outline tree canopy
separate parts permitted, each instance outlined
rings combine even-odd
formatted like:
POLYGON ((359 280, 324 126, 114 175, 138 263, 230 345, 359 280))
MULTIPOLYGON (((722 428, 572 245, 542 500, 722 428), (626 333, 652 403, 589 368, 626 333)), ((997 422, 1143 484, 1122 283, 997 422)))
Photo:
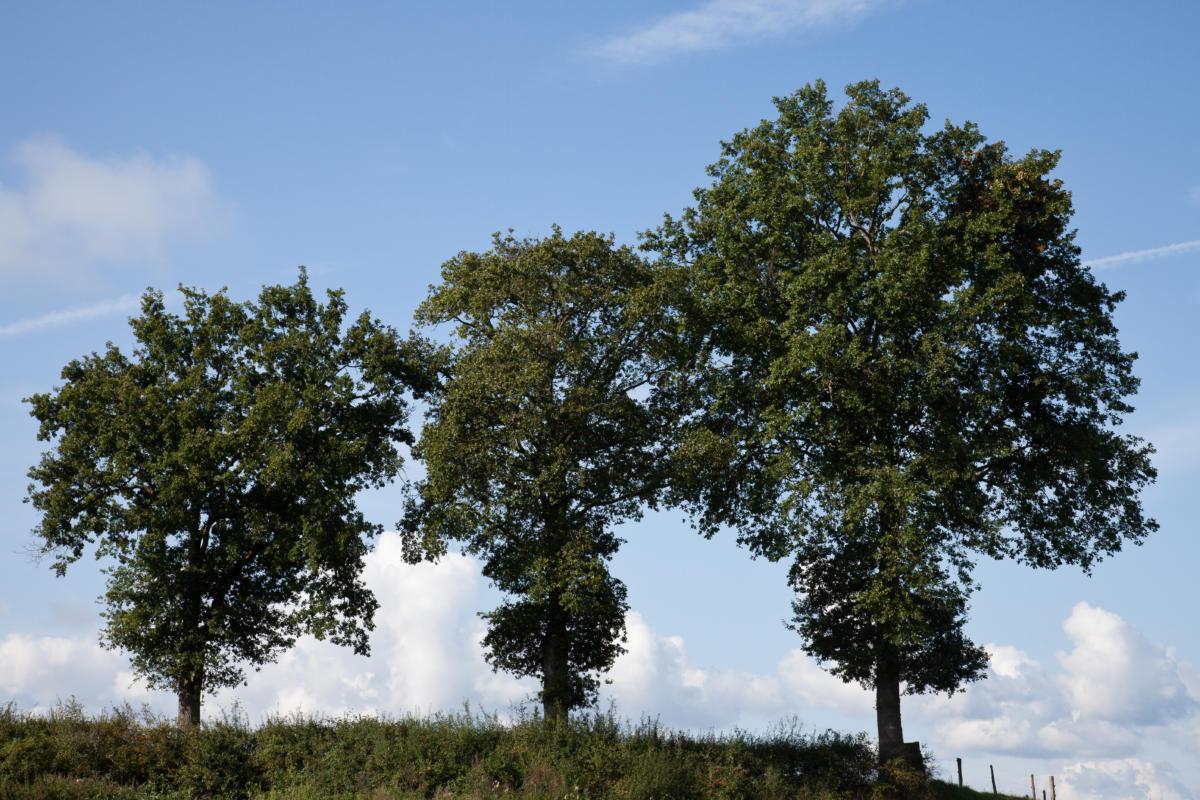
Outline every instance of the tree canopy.
POLYGON ((241 682, 246 667, 268 662, 305 632, 366 652, 376 601, 359 578, 368 536, 380 530, 355 508, 355 493, 393 478, 402 463, 398 446, 409 441, 407 392, 425 390, 424 347, 416 340, 405 341, 365 313, 343 330, 347 307, 341 292, 330 291, 324 304, 313 297, 303 270, 297 284, 264 288, 256 302, 235 303, 223 292, 211 295, 183 287, 183 313, 169 312, 161 292, 148 291, 131 326, 137 345, 129 356, 114 345, 70 363, 62 370, 62 386, 27 399, 51 448, 32 469, 28 498, 42 515, 35 532, 60 575, 94 543, 96 557, 108 560, 104 643, 130 652, 134 669, 152 685, 179 692, 181 724, 198 721, 201 693, 241 682))
POLYGON ((483 574, 508 596, 503 604, 487 613, 486 656, 494 668, 542 679, 541 697, 547 719, 593 701, 600 677, 622 650, 627 590, 607 569, 621 542, 612 528, 636 517, 659 496, 663 483, 664 419, 650 404, 648 388, 658 373, 656 358, 668 340, 665 296, 652 268, 627 247, 615 247, 611 237, 581 232, 567 238, 557 229, 541 240, 497 236, 486 253, 462 253, 442 266, 442 281, 418 309, 418 320, 427 326, 453 322, 456 342, 443 368, 441 385, 430 401, 430 414, 414 453, 424 461, 428 475, 417 485, 404 523, 410 552, 436 556, 452 541, 483 560, 483 574))
POLYGON ((1040 569, 1074 563, 1086 569, 1157 527, 1144 515, 1138 492, 1155 477, 1148 444, 1118 431, 1138 384, 1112 318, 1122 296, 1094 280, 1073 240, 1071 196, 1053 175, 1058 153, 1036 150, 1018 158, 969 123, 929 130, 927 108, 873 82, 853 84, 838 111, 819 82, 776 101, 777 116, 733 136, 709 171, 713 183, 695 192, 695 205, 646 235, 645 246, 679 269, 685 288, 678 296, 690 356, 673 371, 673 403, 688 417, 673 488, 674 500, 691 509, 707 534, 729 524, 756 555, 794 560, 789 579, 797 592, 793 624, 808 650, 837 675, 876 688, 881 756, 901 752, 900 684, 909 692, 954 691, 983 673, 987 654, 962 633, 978 558, 1011 558, 1040 569))

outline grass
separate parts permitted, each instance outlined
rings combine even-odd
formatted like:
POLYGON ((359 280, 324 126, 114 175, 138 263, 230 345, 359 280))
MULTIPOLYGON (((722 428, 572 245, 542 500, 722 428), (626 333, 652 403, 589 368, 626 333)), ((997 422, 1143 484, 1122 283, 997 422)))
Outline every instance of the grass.
POLYGON ((533 716, 506 723, 495 716, 465 712, 424 718, 349 717, 336 719, 295 716, 270 719, 253 728, 237 712, 192 731, 179 731, 170 721, 124 707, 92 717, 71 701, 44 715, 24 714, 11 705, 0 710, 0 800, 88 800, 103 798, 126 800, 216 798, 276 800, 471 798, 681 800, 686 798, 804 800, 905 797, 966 799, 978 795, 907 772, 876 769, 873 750, 865 735, 806 732, 793 722, 762 734, 688 734, 667 730, 651 720, 629 725, 611 713, 583 716, 552 726, 533 716))
POLYGON ((933 781, 933 797, 939 800, 982 800, 987 797, 993 800, 998 797, 1004 800, 1022 800, 1021 797, 1002 794, 998 795, 987 792, 981 792, 967 787, 963 787, 947 782, 933 781))

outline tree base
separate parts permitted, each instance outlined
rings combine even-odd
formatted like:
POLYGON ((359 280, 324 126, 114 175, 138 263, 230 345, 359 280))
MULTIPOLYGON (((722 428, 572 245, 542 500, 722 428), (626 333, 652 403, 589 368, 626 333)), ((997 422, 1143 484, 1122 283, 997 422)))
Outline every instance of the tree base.
POLYGON ((885 763, 898 759, 906 767, 922 772, 926 772, 925 760, 919 742, 914 741, 901 743, 887 752, 880 751, 880 761, 885 763))
POLYGON ((911 742, 906 742, 901 745, 901 751, 900 756, 907 765, 922 772, 926 772, 926 767, 924 757, 919 742, 913 741, 911 742))

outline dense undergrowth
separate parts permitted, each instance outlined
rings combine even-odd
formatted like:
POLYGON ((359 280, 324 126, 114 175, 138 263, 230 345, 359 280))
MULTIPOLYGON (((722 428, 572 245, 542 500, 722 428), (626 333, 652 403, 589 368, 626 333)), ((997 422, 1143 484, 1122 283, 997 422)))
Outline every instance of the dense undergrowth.
POLYGON ((595 714, 552 726, 534 717, 507 723, 494 716, 467 712, 423 718, 273 718, 253 728, 236 712, 192 731, 180 731, 169 721, 127 708, 89 717, 72 701, 47 714, 23 714, 11 705, 0 711, 0 800, 195 798, 270 798, 274 800, 421 798, 814 798, 935 797, 942 791, 917 775, 877 771, 867 737, 805 732, 793 724, 763 734, 691 735, 665 730, 656 723, 624 724, 611 714, 595 714))

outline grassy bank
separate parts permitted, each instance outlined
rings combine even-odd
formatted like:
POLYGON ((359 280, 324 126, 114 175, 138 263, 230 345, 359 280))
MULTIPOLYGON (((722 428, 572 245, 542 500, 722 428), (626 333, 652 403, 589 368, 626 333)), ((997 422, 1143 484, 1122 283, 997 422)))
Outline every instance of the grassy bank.
POLYGON ((297 800, 336 798, 715 798, 785 798, 960 797, 908 775, 878 775, 872 749, 865 736, 805 732, 797 726, 783 726, 765 734, 689 735, 665 730, 653 723, 625 725, 610 715, 597 714, 554 727, 532 718, 507 725, 493 716, 464 713, 423 718, 277 718, 253 728, 236 716, 181 733, 168 721, 124 709, 89 717, 75 704, 64 704, 48 715, 27 715, 10 706, 0 712, 0 798, 119 798, 267 798, 297 800))

